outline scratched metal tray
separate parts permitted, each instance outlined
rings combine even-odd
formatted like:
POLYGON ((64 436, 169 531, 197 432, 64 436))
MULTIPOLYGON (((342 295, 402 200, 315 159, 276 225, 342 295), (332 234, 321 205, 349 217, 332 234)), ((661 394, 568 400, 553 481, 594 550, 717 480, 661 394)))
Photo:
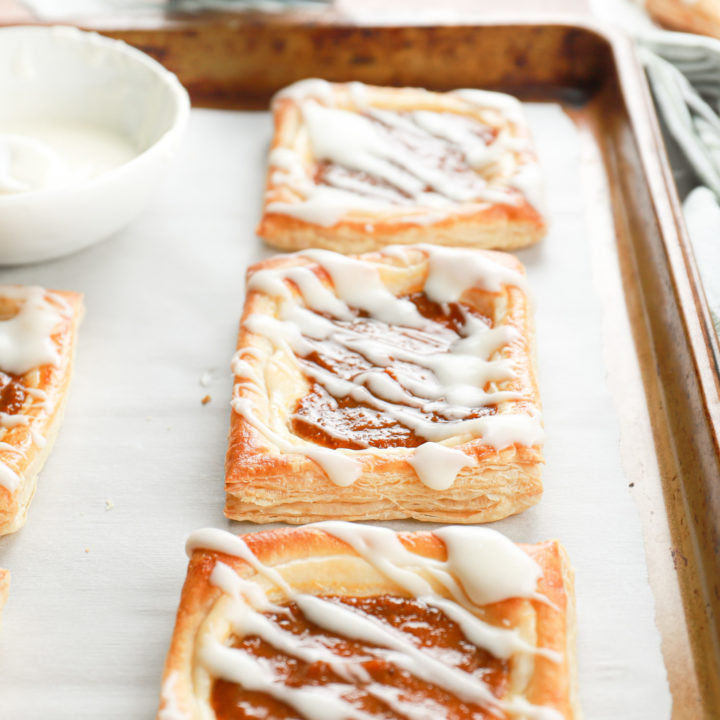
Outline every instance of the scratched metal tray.
MULTIPOLYGON (((623 390, 614 394, 622 435, 633 447, 623 458, 626 477, 642 522, 647 568, 673 703, 673 719, 720 718, 720 400, 713 334, 646 83, 628 41, 601 28, 567 21, 532 23, 500 22, 479 26, 431 27, 381 27, 344 24, 329 12, 326 16, 198 15, 191 19, 169 18, 141 29, 120 24, 95 28, 142 48, 177 73, 199 107, 265 108, 272 92, 303 77, 432 88, 481 87, 505 90, 525 99, 559 102, 575 123, 580 139, 589 235, 612 282, 598 288, 609 323, 617 325, 617 333, 606 334, 604 351, 609 358, 630 358, 630 362, 613 363, 613 384, 623 390)), ((584 708, 588 717, 593 717, 593 707, 584 708)))

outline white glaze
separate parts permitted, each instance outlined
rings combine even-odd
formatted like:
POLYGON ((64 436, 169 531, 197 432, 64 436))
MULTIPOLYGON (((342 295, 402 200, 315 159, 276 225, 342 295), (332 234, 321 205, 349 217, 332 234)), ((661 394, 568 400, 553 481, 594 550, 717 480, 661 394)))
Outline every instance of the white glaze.
POLYGON ((329 106, 334 105, 334 98, 331 84, 324 80, 315 78, 309 78, 294 83, 279 91, 273 97, 272 104, 281 99, 289 98, 297 102, 301 102, 309 98, 319 99, 329 106))
POLYGON ((181 710, 177 703, 175 688, 178 682, 178 673, 172 671, 163 684, 161 690, 161 709, 158 714, 157 720, 190 720, 188 714, 181 710))
MULTIPOLYGON (((425 558, 406 549, 393 532, 385 528, 338 522, 311 525, 349 544, 368 563, 422 603, 435 607, 459 625, 467 640, 503 659, 530 657, 536 653, 554 662, 562 662, 560 653, 527 645, 515 630, 491 626, 472 613, 473 602, 486 598, 535 597, 540 570, 532 559, 495 531, 479 528, 443 529, 437 532, 449 548, 446 562, 425 558), (426 577, 432 577, 453 595, 460 593, 455 602, 437 593, 426 577), (493 588, 499 566, 506 568, 501 590, 493 588), (480 562, 469 561, 477 552, 480 562), (467 594, 458 588, 472 589, 467 594)), ((298 607, 306 619, 329 632, 375 646, 367 652, 397 666, 416 677, 449 690, 463 701, 481 704, 495 714, 503 713, 532 720, 557 720, 561 716, 551 708, 533 705, 517 695, 506 701, 498 701, 483 681, 417 647, 408 635, 351 606, 294 591, 283 578, 279 570, 261 563, 241 538, 220 530, 202 530, 191 535, 186 546, 189 553, 198 548, 239 556, 298 607)), ((390 696, 387 688, 373 684, 361 664, 335 655, 330 647, 311 637, 303 639, 283 629, 262 613, 270 605, 264 590, 250 578, 240 579, 230 567, 218 560, 210 580, 231 599, 224 611, 235 636, 257 635, 279 651, 310 663, 327 662, 347 683, 360 683, 364 690, 388 701, 410 719, 430 717, 427 705, 390 696)), ((201 639, 200 659, 211 675, 235 682, 250 690, 264 692, 291 705, 309 720, 320 720, 365 716, 340 697, 346 686, 286 688, 265 663, 240 649, 224 647, 216 638, 207 635, 201 639)))
POLYGON ((62 320, 62 315, 55 304, 49 302, 47 293, 43 288, 19 286, 0 286, 0 296, 21 301, 19 313, 8 319, 0 321, 0 370, 9 373, 21 375, 33 368, 49 364, 56 366, 59 362, 59 356, 51 337, 53 331, 62 320))
POLYGON ((137 150, 129 140, 111 131, 87 125, 76 125, 57 121, 39 120, 25 121, 16 124, 0 123, 0 194, 27 193, 81 184, 127 162, 137 155, 137 150))
POLYGON ((522 105, 516 98, 510 95, 493 91, 474 89, 462 89, 456 90, 451 94, 458 96, 466 102, 479 108, 487 108, 501 113, 513 122, 520 124, 524 123, 524 117, 522 105))
POLYGON ((0 85, 3 89, 0 117, 0 133, 28 135, 54 149, 66 169, 50 183, 33 175, 37 191, 0 193, 0 263, 5 265, 39 261, 63 255, 104 239, 129 223, 153 195, 181 137, 189 115, 189 98, 175 76, 142 52, 119 41, 73 28, 42 27, 38 25, 0 28, 0 85), (108 150, 120 145, 124 157, 129 144, 131 160, 118 166, 118 158, 98 164, 99 150, 107 157, 108 150), (66 160, 53 132, 69 130, 71 135, 59 140, 66 149, 71 142, 76 151, 66 160), (92 138, 99 139, 101 147, 87 147, 92 138))
POLYGON ((362 464, 340 451, 334 450, 313 445, 297 445, 289 443, 281 436, 274 432, 264 423, 259 420, 254 413, 250 401, 246 399, 235 397, 232 402, 232 407, 234 411, 241 415, 268 440, 273 443, 283 452, 304 455, 319 465, 333 483, 341 487, 351 485, 360 475, 362 468, 362 464))
POLYGON ((27 192, 53 186, 57 181, 58 176, 62 176, 61 159, 48 146, 34 139, 20 135, 0 134, 0 195, 27 192))
POLYGON ((257 583, 239 577, 233 569, 221 561, 217 561, 210 576, 210 582, 228 595, 237 598, 244 597, 257 610, 265 612, 283 612, 284 608, 271 603, 264 592, 257 583))
POLYGON ((453 485, 458 474, 463 468, 471 465, 475 462, 461 451, 435 443, 426 443, 416 448, 408 462, 412 465, 422 483, 434 490, 445 490, 453 485))
POLYGON ((427 254, 430 267, 424 290, 430 299, 440 303, 458 301, 464 292, 475 287, 490 292, 500 292, 504 285, 515 286, 527 292, 527 282, 524 276, 518 272, 496 262, 484 254, 455 248, 429 245, 418 246, 427 254))
POLYGON ((516 173, 509 179, 509 185, 520 191, 531 205, 541 214, 546 214, 546 208, 541 171, 538 165, 533 163, 529 163, 520 167, 516 173))
POLYGON ((359 82, 350 82, 348 85, 350 96, 357 110, 366 110, 369 106, 369 94, 365 85, 359 82))
POLYGON ((27 416, 20 414, 9 414, 4 412, 0 412, 0 427, 7 429, 11 429, 18 426, 29 424, 29 419, 27 416))
MULTIPOLYGON (((539 415, 501 413, 467 419, 474 409, 519 400, 517 392, 485 390, 486 385, 514 378, 513 364, 496 353, 519 336, 513 328, 501 326, 490 329, 480 318, 467 314, 459 338, 448 347, 438 340, 437 351, 431 344, 438 327, 422 317, 412 302, 395 296, 384 286, 376 264, 322 250, 307 250, 300 254, 320 265, 331 278, 332 287, 323 284, 317 274, 306 266, 259 270, 248 279, 248 291, 260 291, 279 300, 278 318, 265 314, 250 314, 244 325, 251 332, 264 337, 283 353, 295 356, 303 374, 322 385, 335 399, 350 397, 381 412, 433 444, 465 434, 478 435, 498 450, 516 443, 530 446, 542 442, 542 427, 539 415), (363 357, 374 367, 343 378, 303 359, 315 349, 314 341, 328 341, 363 357), (373 333, 351 323, 358 309, 367 312, 370 324, 379 321, 402 328, 412 344, 413 331, 418 330, 417 345, 399 345, 389 336, 373 333), (418 410, 443 416, 446 421, 434 422, 418 410), (290 290, 289 280, 295 285, 300 295, 290 290), (331 316, 335 322, 318 313, 331 316)), ((497 293, 507 286, 526 287, 524 276, 475 251, 426 245, 419 247, 428 259, 428 273, 424 290, 430 299, 440 303, 457 302, 468 289, 477 288, 497 293)), ((290 444, 259 419, 246 399, 235 397, 233 408, 283 451, 303 454, 319 463, 333 482, 346 486, 359 476, 361 467, 351 456, 353 451, 334 451, 308 444, 290 444)), ((422 482, 436 489, 448 489, 466 462, 461 465, 459 451, 429 446, 409 459, 422 482)), ((233 361, 238 386, 259 388, 251 367, 237 355, 233 361)), ((407 248, 389 248, 384 252, 390 256, 407 257, 407 248)))
MULTIPOLYGON (((0 320, 0 371, 16 375, 23 375, 32 369, 46 365, 58 365, 60 361, 58 352, 52 340, 52 333, 68 314, 69 309, 63 298, 39 287, 6 285, 0 287, 0 296, 19 302, 19 310, 15 315, 5 320, 0 320)), ((15 471, 0 460, 0 485, 13 493, 22 480, 15 471)), ((11 414, 0 412, 0 428, 7 430, 30 424, 30 418, 22 412, 11 414)), ((47 407, 47 394, 42 390, 23 387, 23 392, 32 399, 34 407, 47 407), (36 398, 41 402, 34 402, 36 398)), ((36 447, 44 447, 47 441, 37 430, 31 429, 31 435, 36 447)))
POLYGON ((20 483, 21 479, 18 474, 3 462, 0 462, 0 485, 6 488, 10 492, 12 493, 16 490, 20 483))
POLYGON ((346 687, 342 685, 318 687, 314 686, 305 686, 297 689, 286 685, 274 675, 271 669, 251 655, 241 650, 225 647, 212 638, 208 639, 200 651, 200 659, 213 675, 238 684, 250 691, 263 692, 291 706, 306 720, 373 720, 371 716, 355 707, 340 696, 340 692, 346 687))
MULTIPOLYGON (((423 327, 426 323, 413 304, 407 300, 398 298, 385 287, 375 264, 342 255, 326 250, 305 250, 302 255, 319 264, 330 275, 337 298, 348 307, 366 311, 373 317, 389 324, 411 327, 423 327)), ((351 315, 349 309, 344 317, 351 315)), ((310 304, 311 309, 317 309, 310 304)))
POLYGON ((498 160, 505 148, 502 140, 486 144, 484 140, 472 131, 472 127, 464 117, 453 113, 443 113, 424 111, 414 111, 411 116, 416 125, 431 134, 463 148, 470 166, 476 169, 481 169, 498 160))
POLYGON ((487 528, 480 528, 464 526, 449 526, 433 532, 446 544, 448 555, 448 564, 452 569, 452 573, 462 579, 464 589, 472 601, 478 605, 485 605, 501 601, 510 597, 532 597, 538 581, 542 574, 540 567, 525 553, 504 536, 487 528))
POLYGON ((284 171, 273 175, 273 183, 286 184, 300 196, 296 202, 274 201, 268 204, 267 211, 291 216, 313 224, 330 227, 349 214, 390 216, 397 217, 398 208, 406 208, 402 222, 426 224, 440 220, 461 208, 471 212, 490 202, 514 205, 518 203, 518 193, 540 212, 543 207, 540 174, 526 139, 501 126, 506 119, 518 126, 524 125, 522 107, 516 99, 503 94, 476 90, 455 91, 454 95, 467 103, 469 109, 490 109, 489 121, 501 129, 489 144, 481 133, 486 128, 472 117, 450 112, 417 111, 404 113, 371 107, 367 89, 361 83, 350 83, 349 90, 354 111, 338 107, 330 83, 312 78, 295 84, 278 93, 277 98, 292 98, 300 107, 314 160, 325 160, 332 163, 321 184, 314 185, 311 170, 291 148, 277 148, 271 152, 270 164, 284 171), (466 163, 448 171, 439 167, 439 160, 451 150, 464 156, 466 163), (501 161, 501 179, 488 181, 481 173, 501 161), (381 183, 367 181, 367 177, 348 174, 345 170, 359 171, 381 183))

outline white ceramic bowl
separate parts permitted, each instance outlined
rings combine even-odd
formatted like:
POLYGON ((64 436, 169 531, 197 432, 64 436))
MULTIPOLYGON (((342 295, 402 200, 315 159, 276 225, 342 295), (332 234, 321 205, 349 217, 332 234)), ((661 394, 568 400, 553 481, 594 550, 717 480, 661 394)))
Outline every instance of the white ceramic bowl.
POLYGON ((106 238, 127 225, 143 208, 168 166, 186 127, 190 105, 188 95, 175 76, 148 56, 122 42, 67 27, 21 27, 0 28, 0 132, 20 133, 40 120, 46 126, 56 123, 62 127, 94 128, 125 140, 133 146, 127 161, 92 178, 23 193, 0 194, 0 264, 20 264, 62 256, 106 238))

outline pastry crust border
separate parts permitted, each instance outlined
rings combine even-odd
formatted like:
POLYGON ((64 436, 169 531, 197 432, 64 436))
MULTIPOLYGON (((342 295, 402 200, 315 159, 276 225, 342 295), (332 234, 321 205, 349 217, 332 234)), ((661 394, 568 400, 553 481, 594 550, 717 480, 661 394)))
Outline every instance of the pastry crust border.
POLYGON ((691 4, 685 0, 645 0, 644 4, 647 11, 651 16, 663 25, 676 31, 689 32, 720 38, 720 10, 715 0, 697 0, 691 4))
MULTIPOLYGON (((563 662, 557 663, 541 656, 535 656, 525 698, 531 703, 554 707, 568 720, 580 720, 576 683, 576 627, 573 571, 563 547, 557 539, 533 545, 518 545, 539 564, 543 571, 536 590, 550 601, 515 598, 492 605, 493 618, 501 622, 504 617, 515 617, 529 607, 535 617, 536 646, 562 652, 563 662)), ((388 594, 407 596, 359 557, 349 545, 317 528, 303 527, 267 530, 240 536, 262 563, 276 569, 299 591, 314 594, 361 596, 388 594), (292 563, 292 580, 277 567, 292 563), (344 573, 340 570, 354 558, 360 560, 344 573), (325 568, 317 561, 327 557, 325 568)), ((195 673, 196 654, 206 621, 223 592, 209 582, 209 578, 217 560, 225 563, 247 580, 257 576, 255 570, 241 558, 205 549, 195 549, 190 559, 163 676, 163 688, 157 720, 208 720, 208 689, 195 673)), ((426 557, 444 560, 447 556, 444 543, 430 531, 396 533, 402 543, 413 552, 426 557)))
MULTIPOLYGON (((343 253, 358 253, 372 251, 391 244, 429 243, 450 246, 508 250, 529 246, 539 241, 547 232, 546 220, 540 211, 531 205, 521 191, 502 185, 503 189, 511 191, 512 203, 493 202, 459 203, 453 206, 428 211, 429 215, 441 213, 439 219, 411 221, 407 219, 412 209, 405 207, 380 213, 366 212, 348 212, 334 225, 327 227, 269 210, 267 206, 274 202, 294 203, 300 201, 297 194, 288 183, 277 180, 276 170, 270 165, 267 172, 263 211, 256 233, 269 244, 282 250, 298 250, 316 247, 343 253)), ((520 165, 538 163, 527 124, 519 118, 511 118, 495 107, 482 108, 464 100, 454 92, 440 93, 417 88, 394 88, 362 85, 363 95, 370 106, 396 111, 423 110, 455 113, 487 122, 488 114, 495 119, 493 126, 508 130, 513 137, 527 141, 527 149, 506 152, 514 155, 520 165)), ((274 129, 271 149, 290 149, 306 155, 298 141, 298 132, 302 127, 301 104, 292 94, 281 91, 272 102, 274 129)), ((328 83, 335 105, 343 109, 357 111, 351 83, 337 84, 328 83)), ((314 162, 311 156, 305 158, 309 168, 314 162)))
MULTIPOLYGON (((511 445, 498 451, 478 437, 466 437, 444 442, 475 460, 475 465, 462 469, 448 490, 433 490, 422 483, 408 460, 413 450, 406 448, 371 448, 367 450, 336 450, 362 463, 361 477, 345 488, 333 483, 318 464, 303 455, 283 452, 236 411, 232 411, 226 465, 226 517, 260 523, 282 521, 295 524, 334 518, 348 520, 413 518, 424 521, 471 523, 494 521, 526 509, 541 499, 540 468, 543 460, 540 446, 511 445)), ((267 339, 252 333, 244 325, 251 313, 275 314, 276 300, 253 289, 247 295, 236 347, 261 381, 259 386, 236 376, 232 396, 250 401, 254 415, 267 424, 271 414, 281 413, 274 397, 285 395, 284 383, 300 398, 308 385, 293 357, 283 364, 267 339)), ((503 322, 519 330, 519 338, 501 348, 502 355, 512 361, 517 377, 502 384, 502 389, 519 391, 525 399, 502 404, 497 412, 540 412, 540 403, 535 364, 534 327, 528 299, 521 289, 504 285, 502 292, 493 295, 495 306, 505 305, 503 322)), ((427 272, 427 256, 420 248, 404 248, 402 254, 369 253, 358 257, 377 264, 386 285, 397 292, 398 285, 422 290, 427 272)), ((263 269, 315 264, 299 254, 275 257, 248 268, 248 277, 263 269)), ((508 254, 478 250, 517 272, 525 273, 520 262, 508 254)), ((285 422, 285 441, 295 439, 285 422)), ((296 439, 298 443, 312 447, 312 442, 296 439)))
POLYGON ((43 407, 41 401, 29 404, 27 399, 22 413, 29 418, 29 423, 4 430, 0 436, 0 440, 13 446, 18 452, 0 447, 0 460, 16 473, 21 481, 17 488, 12 492, 0 484, 0 536, 19 530, 26 522, 28 509, 36 489, 38 475, 51 451, 61 423, 72 374, 78 327, 84 311, 81 294, 77 292, 46 290, 46 294, 58 296, 67 304, 70 315, 64 318, 52 335, 52 340, 60 359, 58 367, 49 364, 31 370, 21 377, 26 378, 29 386, 46 392, 51 407, 43 407), (38 447, 33 440, 33 433, 39 433, 45 440, 44 447, 38 447))

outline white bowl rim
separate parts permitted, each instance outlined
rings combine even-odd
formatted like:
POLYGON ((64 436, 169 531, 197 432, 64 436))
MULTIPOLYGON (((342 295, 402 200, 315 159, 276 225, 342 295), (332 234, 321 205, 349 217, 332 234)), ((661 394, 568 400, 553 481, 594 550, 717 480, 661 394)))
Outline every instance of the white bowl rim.
POLYGON ((102 173, 98 176, 70 186, 53 187, 29 192, 0 195, 0 206, 8 206, 33 202, 37 199, 58 198, 65 194, 74 194, 93 186, 101 186, 112 181, 116 176, 125 172, 127 168, 143 160, 151 154, 156 154, 173 141, 175 137, 183 132, 188 120, 190 109, 190 101, 188 93, 175 74, 147 54, 123 41, 107 37, 93 31, 85 31, 73 26, 61 25, 40 26, 28 25, 0 26, 0 39, 6 34, 47 36, 48 34, 61 35, 65 38, 92 46, 100 47, 104 50, 117 53, 148 68, 170 91, 174 106, 170 126, 153 144, 127 161, 102 173))

